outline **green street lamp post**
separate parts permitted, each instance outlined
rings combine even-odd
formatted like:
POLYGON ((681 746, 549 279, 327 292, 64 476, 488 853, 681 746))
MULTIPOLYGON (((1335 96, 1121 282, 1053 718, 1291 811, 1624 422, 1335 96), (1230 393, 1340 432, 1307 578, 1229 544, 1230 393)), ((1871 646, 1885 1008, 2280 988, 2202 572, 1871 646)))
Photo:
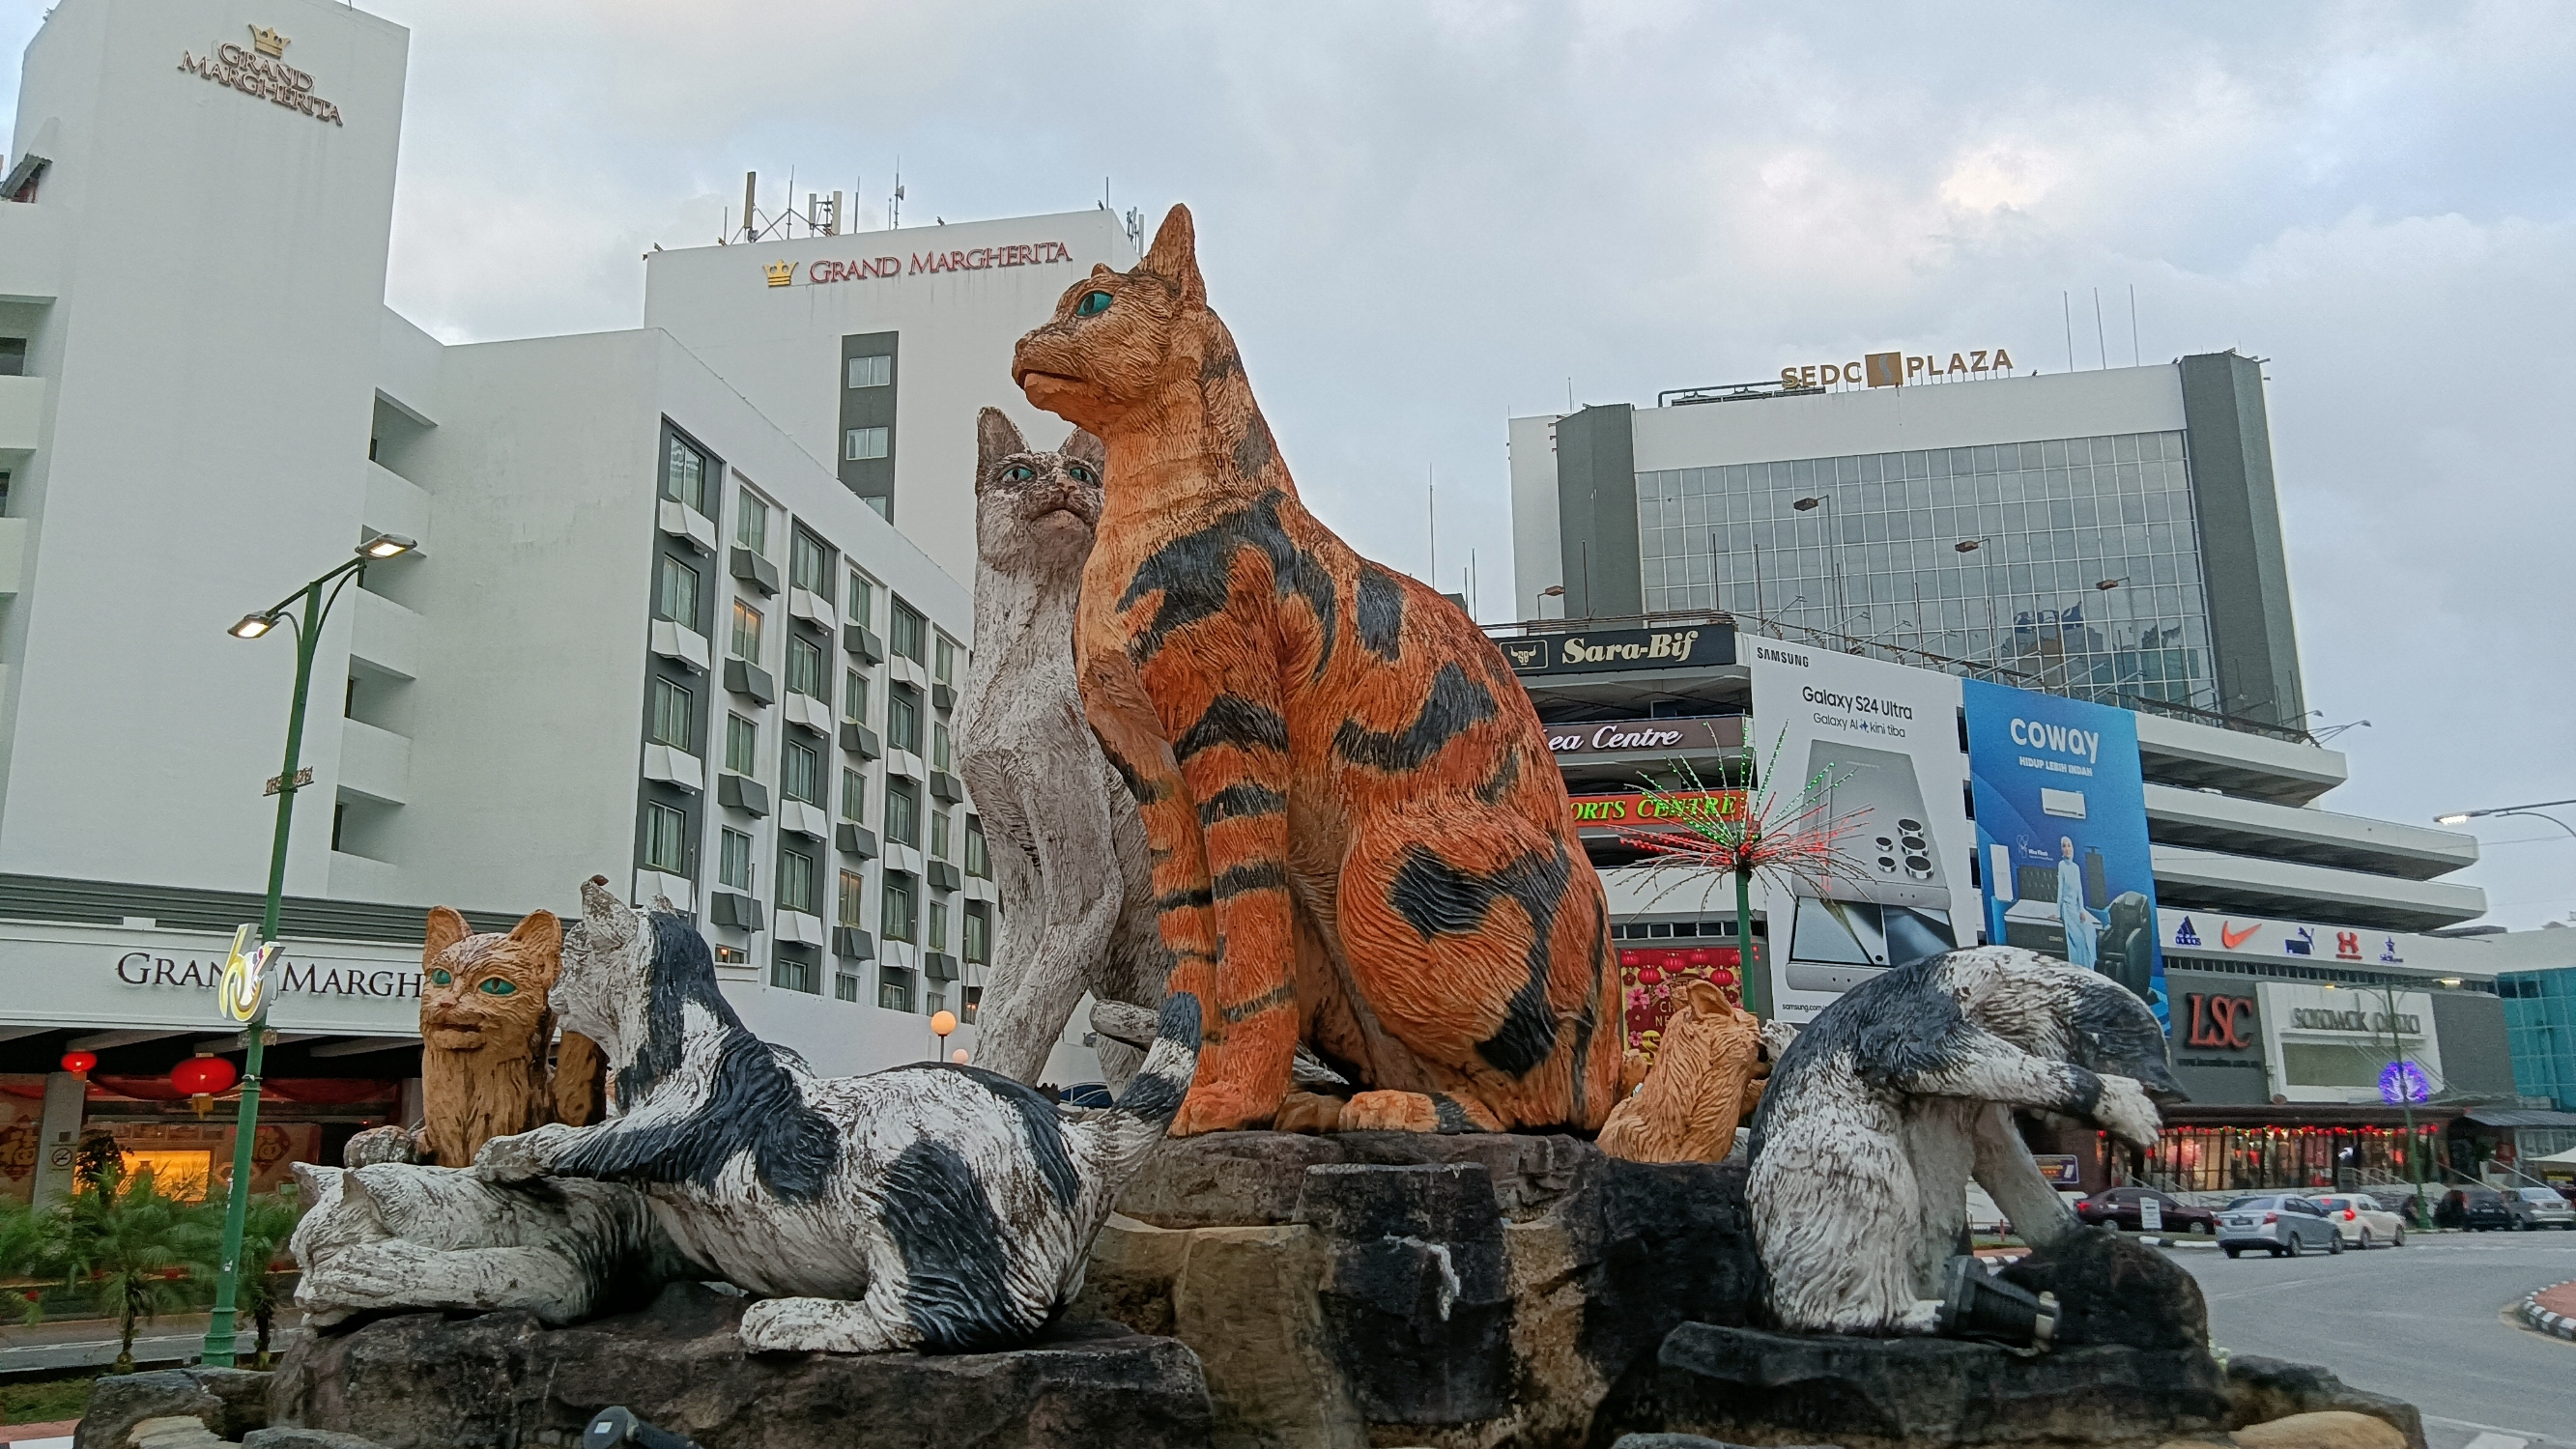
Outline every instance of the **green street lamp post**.
MULTIPOLYGON (((263 946, 278 939, 291 822, 299 781, 299 759, 314 657, 323 622, 347 583, 360 576, 368 563, 400 556, 417 547, 412 539, 378 533, 357 547, 355 556, 267 609, 244 617, 227 631, 236 638, 257 639, 284 622, 296 634, 297 657, 282 771, 276 783, 278 802, 267 888, 259 936, 263 946)), ((216 1297, 202 1346, 202 1362, 227 1368, 235 1363, 235 1306, 251 1176, 268 1005, 264 991, 245 1029, 247 1056, 241 1082, 234 1151, 216 1297)))

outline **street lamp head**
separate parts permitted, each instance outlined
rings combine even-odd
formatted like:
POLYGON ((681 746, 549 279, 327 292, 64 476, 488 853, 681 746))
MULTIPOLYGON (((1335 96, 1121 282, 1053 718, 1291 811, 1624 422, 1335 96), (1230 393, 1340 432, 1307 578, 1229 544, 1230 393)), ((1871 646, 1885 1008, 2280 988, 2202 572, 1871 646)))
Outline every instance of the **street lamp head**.
POLYGON ((2120 579, 2108 579, 2097 582, 2094 586, 2097 590, 2106 592, 2118 588, 2127 581, 2124 577, 2120 579))
POLYGON ((242 639, 255 639, 270 631, 278 623, 277 615, 256 613, 246 616, 228 629, 230 636, 242 639))
POLYGON ((2472 818, 2472 812, 2459 812, 2439 816, 2435 818, 2437 824, 2452 825, 2464 823, 2472 818))
POLYGON ((1954 551, 1963 554, 1974 552, 1981 548, 1984 540, 1980 539, 1971 539, 1957 542, 1953 545, 1954 551))
POLYGON ((1551 586, 1540 591, 1539 597, 1563 597, 1566 593, 1566 588, 1560 584, 1551 586))
POLYGON ((1794 510, 1803 512, 1813 510, 1825 502, 1821 496, 1811 496, 1794 500, 1792 506, 1794 510))
POLYGON ((358 546, 356 552, 363 557, 372 560, 388 559, 414 550, 417 546, 416 540, 388 533, 379 533, 358 546))

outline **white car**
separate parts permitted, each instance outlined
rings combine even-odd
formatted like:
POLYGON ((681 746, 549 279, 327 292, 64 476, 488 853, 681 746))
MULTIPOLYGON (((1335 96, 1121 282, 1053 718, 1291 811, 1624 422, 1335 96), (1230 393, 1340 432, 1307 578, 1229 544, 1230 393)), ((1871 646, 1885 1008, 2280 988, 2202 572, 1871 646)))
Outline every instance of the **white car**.
POLYGON ((2378 1246, 2403 1247, 2406 1241, 2404 1221, 2398 1214, 2381 1206, 2375 1198, 2362 1194, 2311 1195, 2309 1200, 2325 1211, 2327 1217, 2335 1225, 2346 1244, 2365 1250, 2378 1246))

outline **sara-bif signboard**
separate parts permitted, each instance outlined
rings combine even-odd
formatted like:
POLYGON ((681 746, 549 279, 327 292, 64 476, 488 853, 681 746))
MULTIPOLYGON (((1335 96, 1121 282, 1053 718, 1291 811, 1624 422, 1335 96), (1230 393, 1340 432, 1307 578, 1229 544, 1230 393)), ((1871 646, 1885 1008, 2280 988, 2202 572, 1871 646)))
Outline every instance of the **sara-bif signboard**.
POLYGON ((1706 624, 1660 629, 1630 629, 1537 634, 1495 640, 1517 675, 1564 674, 1732 665, 1736 662, 1735 631, 1729 624, 1706 624))
POLYGON ((1963 687, 1988 940, 2042 952, 2112 977, 2148 1003, 2169 1030, 2171 1023, 2161 952, 2134 716, 2126 710, 1970 680, 1963 687))
POLYGON ((1773 956, 1773 1000, 1782 1019, 1799 1023, 1880 971, 1973 940, 1979 900, 1971 881, 1971 840, 1963 788, 1966 766, 1958 740, 1959 680, 1947 674, 1756 636, 1738 641, 1751 675, 1753 719, 1748 751, 1777 799, 1795 798, 1804 790, 1822 791, 1827 818, 1848 823, 1841 843, 1855 871, 1767 901, 1774 943, 1786 932, 1787 950, 1773 956))

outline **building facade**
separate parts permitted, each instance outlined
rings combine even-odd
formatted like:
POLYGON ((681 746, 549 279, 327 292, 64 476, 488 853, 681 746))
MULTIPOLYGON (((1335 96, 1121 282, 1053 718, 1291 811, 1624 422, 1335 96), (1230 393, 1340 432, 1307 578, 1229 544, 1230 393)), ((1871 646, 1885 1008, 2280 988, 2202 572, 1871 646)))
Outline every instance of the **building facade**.
POLYGON ((1671 394, 1654 409, 1617 404, 1510 422, 1516 577, 1529 614, 1591 619, 1716 610, 1775 631, 1812 630, 1999 666, 2045 690, 2120 703, 2143 698, 2291 726, 2305 719, 2258 362, 2227 353, 2186 357, 2169 366, 2025 376, 1988 372, 1944 385, 1752 387, 1671 394))
MULTIPOLYGON (((239 1049, 213 1012, 213 982, 233 925, 259 918, 294 652, 287 630, 246 642, 224 631, 381 534, 417 545, 366 570, 336 598, 316 648, 286 867, 286 962, 265 1119, 289 1154, 328 1160, 350 1130, 401 1116, 416 1066, 421 921, 434 902, 497 930, 538 907, 569 913, 591 873, 695 916, 745 1020, 832 1074, 972 1047, 972 1024, 940 1042, 926 1018, 943 1007, 971 1021, 996 909, 979 821, 954 771, 947 713, 969 657, 973 408, 1008 392, 1007 348, 1093 258, 1118 260, 1123 229, 1087 214, 949 228, 939 267, 884 280, 879 310, 829 314, 830 286, 794 285, 684 304, 687 253, 646 269, 670 327, 448 347, 385 308, 384 279, 409 37, 379 16, 315 0, 210 7, 176 0, 66 0, 28 46, 0 208, 0 1085, 0 1132, 29 1138, 40 1174, 85 1116, 157 1151, 228 1153, 167 1089, 177 1060, 239 1049), (54 1069, 73 1050, 100 1058, 86 1085, 54 1069), (908 514, 945 541, 942 559, 900 528, 908 514)), ((793 243, 820 256, 932 249, 910 232, 793 243)), ((1097 1073, 1077 1034, 1049 1070, 1061 1082, 1097 1073)), ((709 276, 759 254, 707 247, 709 276)))

